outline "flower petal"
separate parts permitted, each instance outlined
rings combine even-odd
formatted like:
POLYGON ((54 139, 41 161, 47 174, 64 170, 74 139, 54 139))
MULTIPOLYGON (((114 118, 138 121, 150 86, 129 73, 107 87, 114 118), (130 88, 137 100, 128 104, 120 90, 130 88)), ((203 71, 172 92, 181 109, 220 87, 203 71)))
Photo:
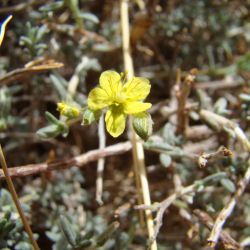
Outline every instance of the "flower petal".
POLYGON ((105 90, 104 90, 101 88, 97 87, 90 91, 88 98, 88 105, 90 109, 95 110, 102 109, 110 105, 111 103, 111 101, 105 90))
POLYGON ((150 91, 151 86, 149 80, 145 78, 138 77, 134 77, 126 83, 123 87, 123 90, 126 94, 128 100, 133 101, 137 101, 144 100, 148 95, 150 91))
POLYGON ((126 116, 122 109, 122 107, 118 106, 112 106, 111 109, 108 110, 105 117, 106 127, 106 128, 110 135, 114 137, 118 137, 120 135, 124 132, 126 120, 126 116))
POLYGON ((123 105, 124 107, 124 112, 127 114, 134 114, 142 112, 148 110, 152 105, 151 103, 135 102, 128 102, 123 105))
POLYGON ((0 47, 1 45, 2 44, 5 33, 6 26, 12 18, 12 15, 9 15, 0 25, 0 47))
POLYGON ((105 90, 108 96, 113 97, 115 97, 117 93, 121 91, 122 88, 121 77, 118 73, 114 71, 109 70, 102 73, 99 80, 101 88, 105 90))

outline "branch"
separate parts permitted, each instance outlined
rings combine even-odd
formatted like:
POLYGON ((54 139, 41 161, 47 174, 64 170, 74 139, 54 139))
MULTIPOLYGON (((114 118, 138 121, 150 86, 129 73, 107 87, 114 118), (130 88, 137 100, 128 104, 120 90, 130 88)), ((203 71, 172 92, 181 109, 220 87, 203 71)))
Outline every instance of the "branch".
MULTIPOLYGON (((229 249, 234 250, 240 249, 240 244, 233 239, 226 231, 222 231, 221 234, 221 239, 222 243, 225 248, 225 249, 229 249)), ((213 219, 206 213, 205 212, 198 209, 195 209, 193 212, 199 219, 207 228, 211 230, 213 227, 213 223, 214 225, 213 219)))
POLYGON ((187 99, 190 93, 192 86, 193 85, 196 73, 196 69, 192 69, 186 77, 182 83, 180 80, 179 84, 176 85, 176 95, 178 103, 177 120, 177 127, 176 132, 179 134, 184 134, 185 136, 187 126, 188 124, 188 114, 186 111, 185 106, 186 108, 187 99))
POLYGON ((238 188, 236 192, 229 202, 226 205, 220 212, 218 216, 217 217, 209 237, 208 238, 208 242, 211 247, 215 247, 217 243, 219 238, 222 237, 221 234, 222 229, 227 219, 232 213, 239 199, 245 190, 250 180, 250 162, 249 160, 247 170, 244 176, 238 183, 238 188))
POLYGON ((40 5, 47 2, 47 0, 32 0, 25 3, 20 3, 16 5, 0 8, 0 14, 19 12, 23 11, 24 10, 29 7, 37 5, 40 5))
POLYGON ((42 58, 37 60, 36 60, 26 64, 24 68, 16 69, 8 73, 1 77, 0 78, 0 85, 7 85, 20 80, 24 78, 30 77, 31 75, 40 73, 51 69, 55 69, 60 68, 64 66, 62 63, 57 62, 52 59, 46 59, 42 58))
MULTIPOLYGON (((55 162, 47 163, 32 164, 10 168, 8 172, 11 177, 21 177, 38 174, 45 172, 70 168, 74 166, 81 167, 87 164, 87 163, 95 161, 101 158, 110 156, 124 153, 130 150, 131 150, 132 147, 130 142, 125 142, 123 143, 119 143, 105 148, 101 150, 99 149, 90 151, 84 154, 65 160, 60 160, 55 162)), ((2 170, 0 170, 0 179, 4 179, 6 177, 5 176, 2 170)))
POLYGON ((196 83, 195 86, 196 89, 201 89, 218 90, 224 90, 230 88, 237 88, 243 86, 243 82, 237 80, 232 78, 233 77, 227 77, 221 80, 216 81, 212 81, 196 83))
MULTIPOLYGON (((216 219, 212 230, 208 238, 208 242, 211 247, 215 247, 217 243, 220 236, 221 231, 227 219, 233 211, 236 205, 238 200, 241 196, 245 190, 250 180, 250 161, 249 159, 247 169, 243 178, 238 181, 238 187, 234 195, 226 205, 220 212, 216 219)), ((247 138, 245 134, 242 130, 237 124, 226 118, 207 110, 201 110, 200 113, 201 118, 208 122, 212 120, 212 126, 219 131, 224 130, 227 132, 230 131, 234 133, 239 142, 246 148, 249 153, 250 151, 250 143, 247 138)))
POLYGON ((157 236, 162 225, 163 216, 168 207, 177 199, 186 194, 191 193, 197 190, 197 188, 201 187, 201 185, 205 185, 207 183, 211 181, 215 181, 224 177, 226 177, 226 173, 222 172, 218 172, 220 173, 213 174, 202 179, 194 182, 194 184, 188 186, 180 189, 180 191, 174 193, 168 197, 160 203, 157 203, 150 206, 146 206, 142 205, 134 207, 137 209, 143 209, 158 210, 157 214, 155 219, 156 223, 153 241, 157 236))

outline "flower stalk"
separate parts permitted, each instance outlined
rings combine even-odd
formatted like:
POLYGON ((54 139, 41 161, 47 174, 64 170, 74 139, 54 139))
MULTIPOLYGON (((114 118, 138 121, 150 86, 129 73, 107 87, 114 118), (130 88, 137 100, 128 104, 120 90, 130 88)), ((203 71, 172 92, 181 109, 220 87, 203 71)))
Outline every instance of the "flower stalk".
POLYGON ((27 233, 34 250, 39 250, 39 247, 36 241, 33 236, 33 234, 28 222, 23 211, 16 192, 14 185, 8 172, 8 170, 4 155, 2 149, 2 148, 0 144, 0 161, 5 177, 9 190, 12 196, 12 198, 14 202, 21 219, 24 227, 27 233))
MULTIPOLYGON (((136 179, 139 186, 137 185, 138 194, 145 205, 151 205, 151 202, 148 182, 146 174, 143 146, 135 132, 131 124, 130 129, 131 127, 131 140, 133 152, 133 155, 136 179)), ((128 75, 128 79, 131 79, 134 75, 133 60, 131 55, 130 46, 130 36, 129 25, 128 0, 122 0, 120 8, 121 14, 122 39, 123 47, 123 54, 125 70, 128 75)), ((152 214, 151 210, 145 210, 145 215, 147 227, 148 235, 150 239, 153 239, 154 233, 154 226, 152 214)), ((154 239, 150 245, 150 250, 157 250, 157 245, 154 239)))

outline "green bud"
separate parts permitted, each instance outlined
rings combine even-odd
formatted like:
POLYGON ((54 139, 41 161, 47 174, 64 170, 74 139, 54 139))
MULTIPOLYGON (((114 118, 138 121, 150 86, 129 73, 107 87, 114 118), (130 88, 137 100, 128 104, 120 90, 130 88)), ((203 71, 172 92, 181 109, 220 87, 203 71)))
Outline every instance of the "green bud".
POLYGON ((153 122, 150 114, 145 112, 144 112, 134 115, 133 123, 133 127, 137 135, 145 141, 147 140, 152 133, 152 130, 153 122))
POLYGON ((60 113, 62 115, 69 118, 75 118, 79 117, 80 113, 80 109, 77 107, 73 105, 65 103, 66 102, 61 102, 57 103, 57 109, 60 113))

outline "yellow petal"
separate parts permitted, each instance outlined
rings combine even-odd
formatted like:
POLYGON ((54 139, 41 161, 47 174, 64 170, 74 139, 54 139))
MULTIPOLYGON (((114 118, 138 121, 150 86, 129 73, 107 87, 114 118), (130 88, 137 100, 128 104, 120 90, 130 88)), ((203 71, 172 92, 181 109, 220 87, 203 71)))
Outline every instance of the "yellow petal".
POLYGON ((114 71, 109 70, 102 73, 99 80, 101 88, 105 90, 110 97, 115 97, 117 93, 121 91, 122 88, 121 77, 118 73, 114 71))
POLYGON ((142 112, 148 110, 152 105, 151 103, 135 102, 128 102, 124 104, 124 112, 127 114, 134 114, 142 112))
POLYGON ((119 106, 112 106, 111 109, 108 110, 105 117, 106 127, 106 128, 110 135, 114 137, 118 137, 120 135, 124 132, 126 120, 126 116, 123 112, 122 108, 119 106))
POLYGON ((137 101, 144 100, 148 95, 150 91, 151 86, 149 80, 145 78, 138 77, 134 77, 126 83, 123 87, 123 90, 126 94, 128 100, 133 101, 137 101))
POLYGON ((105 90, 104 90, 101 88, 97 87, 90 91, 88 98, 88 104, 89 108, 93 110, 97 110, 102 109, 110 105, 111 103, 111 101, 105 90))
POLYGON ((0 26, 0 46, 1 46, 5 33, 6 26, 12 18, 12 15, 9 16, 4 20, 0 26))

